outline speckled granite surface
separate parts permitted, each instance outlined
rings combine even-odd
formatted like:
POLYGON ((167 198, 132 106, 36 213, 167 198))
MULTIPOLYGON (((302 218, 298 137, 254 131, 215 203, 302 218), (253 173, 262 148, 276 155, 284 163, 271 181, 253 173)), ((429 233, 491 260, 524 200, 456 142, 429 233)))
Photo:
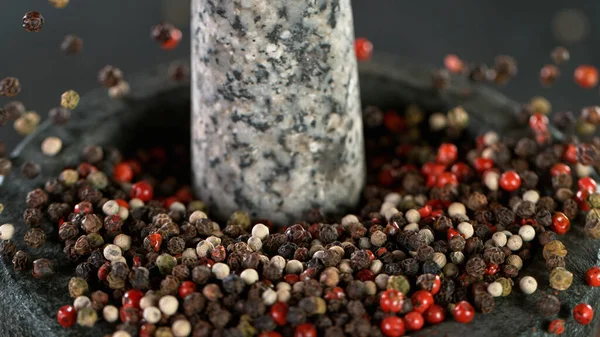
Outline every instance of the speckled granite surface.
POLYGON ((192 5, 192 40, 193 96, 192 141, 196 192, 212 206, 219 216, 226 217, 237 209, 245 209, 257 218, 271 218, 274 222, 287 225, 307 214, 310 209, 319 206, 324 213, 337 213, 357 203, 365 178, 363 139, 350 0, 312 0, 308 1, 286 0, 193 0, 192 5))
MULTIPOLYGON (((44 123, 35 134, 26 140, 14 155, 15 166, 19 167, 25 160, 34 160, 42 164, 42 175, 31 181, 23 180, 16 169, 0 188, 0 201, 7 207, 0 217, 0 223, 15 223, 17 247, 26 247, 21 239, 27 228, 21 219, 27 192, 43 183, 44 178, 58 174, 64 166, 77 163, 82 147, 92 144, 125 148, 135 146, 135 141, 142 141, 149 132, 161 132, 166 143, 174 138, 185 137, 187 133, 182 131, 189 122, 189 87, 175 85, 166 81, 166 69, 162 68, 157 72, 151 72, 132 80, 133 97, 125 101, 109 100, 103 90, 85 96, 71 123, 62 127, 54 127, 44 123), (47 158, 40 154, 39 145, 44 138, 51 135, 60 136, 64 142, 64 149, 57 157, 47 158)), ((485 87, 474 87, 462 80, 453 80, 449 89, 443 92, 432 91, 428 67, 411 65, 397 60, 376 57, 374 62, 361 65, 360 79, 363 104, 377 104, 387 108, 401 107, 407 102, 416 102, 431 110, 442 110, 460 103, 471 113, 473 133, 494 128, 501 131, 518 129, 513 117, 518 105, 493 90, 485 87)), ((67 282, 74 272, 75 265, 67 261, 56 239, 49 240, 43 249, 31 251, 33 258, 45 257, 60 260, 55 278, 47 280, 35 280, 31 275, 31 269, 20 273, 14 272, 11 265, 0 259, 0 336, 22 337, 103 336, 112 330, 115 326, 99 321, 93 329, 80 328, 64 329, 56 323, 55 316, 59 307, 71 301, 67 289, 67 282)), ((530 297, 516 292, 505 298, 498 299, 496 308, 491 315, 477 314, 471 324, 460 324, 450 321, 408 335, 422 337, 543 337, 551 337, 545 331, 549 320, 536 314, 535 305, 542 291, 548 291, 548 273, 538 251, 532 265, 526 267, 523 273, 535 276, 539 283, 538 292, 530 297)), ((567 332, 562 336, 575 337, 592 337, 600 320, 597 315, 592 324, 587 326, 578 325, 571 317, 570 310, 578 302, 600 303, 600 288, 592 288, 584 284, 584 274, 589 267, 600 263, 600 241, 586 238, 582 230, 583 222, 574 222, 570 234, 562 239, 568 250, 567 266, 574 274, 574 283, 568 291, 560 292, 558 296, 564 305, 558 317, 567 320, 567 332)), ((55 238, 57 230, 47 223, 42 226, 49 238, 55 238)))

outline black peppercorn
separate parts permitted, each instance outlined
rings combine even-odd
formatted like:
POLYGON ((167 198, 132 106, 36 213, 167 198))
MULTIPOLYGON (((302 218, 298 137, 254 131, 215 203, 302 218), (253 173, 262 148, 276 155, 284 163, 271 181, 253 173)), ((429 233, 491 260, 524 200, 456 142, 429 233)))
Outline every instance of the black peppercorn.
POLYGON ((427 260, 429 261, 425 261, 422 266, 422 272, 425 274, 439 274, 440 272, 440 268, 438 264, 435 261, 431 260, 427 260))
POLYGON ((359 250, 355 252, 351 255, 350 261, 351 265, 354 270, 357 271, 367 268, 371 262, 369 254, 365 251, 363 250, 359 250))
MULTIPOLYGON (((50 260, 43 258, 41 258, 34 261, 33 262, 33 270, 32 275, 37 278, 43 278, 48 277, 54 274, 54 262, 50 260)), ((0 250, 2 246, 2 243, 8 242, 9 241, 5 241, 1 243, 0 244, 0 250)))
POLYGON ((431 246, 422 246, 417 250, 417 254, 415 258, 419 261, 424 262, 422 261, 432 260, 434 255, 435 251, 431 246))
POLYGON ((496 247, 488 247, 490 248, 486 248, 483 255, 485 262, 500 265, 504 262, 506 257, 504 253, 500 248, 496 247))
POLYGON ((555 296, 546 292, 538 302, 536 306, 539 313, 546 317, 551 317, 557 314, 560 310, 560 300, 555 296))
POLYGON ((34 162, 30 161, 26 161, 21 167, 21 173, 25 178, 29 179, 33 179, 39 175, 41 170, 41 169, 40 165, 34 162))
POLYGON ((485 313, 489 313, 494 309, 495 305, 494 297, 487 292, 486 292, 481 291, 474 295, 474 301, 475 307, 485 314, 485 313))
POLYGON ((42 217, 42 213, 39 209, 35 208, 29 208, 24 210, 23 216, 24 222, 28 225, 32 227, 38 227, 40 224, 42 217))
POLYGON ((28 193, 26 198, 26 202, 29 208, 40 208, 46 205, 48 201, 48 195, 42 189, 38 188, 28 193))
POLYGON ((465 252, 468 254, 478 254, 482 252, 484 248, 484 244, 483 241, 479 237, 473 236, 466 240, 465 247, 465 252))
POLYGON ((465 271, 470 275, 476 277, 482 277, 485 271, 486 265, 483 259, 479 256, 473 256, 468 260, 466 264, 465 271))
POLYGON ((24 240, 27 245, 32 248, 41 248, 44 244, 46 239, 46 235, 45 234, 41 229, 37 228, 32 228, 26 232, 24 236, 24 240))
POLYGON ((29 257, 27 253, 25 251, 19 250, 14 255, 12 261, 14 269, 14 270, 19 271, 25 270, 27 268, 29 261, 29 257))
POLYGON ((401 261, 400 264, 404 273, 404 274, 413 276, 418 274, 419 268, 419 264, 417 260, 413 258, 408 258, 406 259, 401 261))
POLYGON ((519 205, 515 214, 519 217, 523 219, 527 219, 531 218, 535 215, 536 209, 536 208, 535 204, 529 201, 522 201, 519 205))
POLYGON ((293 306, 288 309, 287 318, 287 322, 292 325, 298 325, 306 321, 306 316, 305 311, 298 307, 293 306))

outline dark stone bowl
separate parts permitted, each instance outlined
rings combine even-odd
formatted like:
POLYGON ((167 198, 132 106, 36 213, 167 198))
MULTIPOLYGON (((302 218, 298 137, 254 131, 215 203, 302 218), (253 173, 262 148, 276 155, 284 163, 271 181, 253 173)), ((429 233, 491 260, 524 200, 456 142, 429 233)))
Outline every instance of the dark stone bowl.
MULTIPOLYGON (((5 206, 5 211, 0 216, 0 223, 12 223, 16 226, 15 241, 20 249, 26 248, 21 238, 27 229, 22 219, 27 192, 42 185, 46 178, 58 175, 63 168, 77 164, 82 149, 88 145, 114 146, 124 150, 146 142, 157 142, 165 146, 189 140, 189 110, 190 104, 189 85, 167 81, 166 66, 132 80, 132 95, 126 100, 110 100, 104 90, 99 90, 84 97, 68 125, 61 127, 52 126, 47 122, 20 144, 11 155, 14 166, 13 172, 0 187, 0 200, 5 206), (54 158, 44 157, 40 152, 40 144, 47 136, 59 136, 64 142, 63 150, 54 158), (42 164, 42 175, 34 180, 24 180, 17 169, 28 159, 42 164)), ((470 130, 475 134, 492 129, 506 135, 524 131, 517 121, 519 106, 491 89, 483 86, 474 86, 462 79, 453 79, 449 88, 441 92, 433 89, 430 76, 432 68, 410 64, 387 57, 378 57, 373 62, 361 64, 360 81, 364 105, 376 105, 386 108, 401 107, 408 103, 416 103, 431 111, 443 111, 460 104, 470 113, 470 130)), ((100 320, 92 330, 78 327, 63 330, 55 320, 58 307, 72 302, 67 290, 67 282, 74 274, 74 264, 68 262, 56 239, 57 229, 46 223, 42 228, 46 231, 49 241, 41 250, 29 250, 33 259, 44 257, 55 259, 57 263, 57 274, 49 280, 36 280, 31 275, 31 269, 25 272, 15 272, 10 263, 0 262, 0 282, 2 289, 0 300, 0 336, 102 336, 111 332, 114 327, 100 320)), ((424 329, 412 336, 544 336, 549 321, 536 313, 535 304, 543 291, 548 291, 548 273, 538 251, 534 264, 523 270, 523 275, 532 275, 538 280, 539 288, 535 294, 528 296, 520 294, 517 288, 510 297, 497 299, 497 308, 489 315, 478 314, 471 324, 458 324, 450 320, 442 324, 424 329)), ((567 266, 576 276, 570 290, 558 294, 564 307, 559 316, 567 321, 567 336, 591 336, 597 321, 587 326, 578 325, 571 317, 570 309, 582 301, 594 305, 600 300, 600 290, 585 285, 584 274, 588 268, 599 263, 600 241, 593 241, 583 234, 583 222, 573 224, 570 234, 562 239, 568 249, 567 266)))

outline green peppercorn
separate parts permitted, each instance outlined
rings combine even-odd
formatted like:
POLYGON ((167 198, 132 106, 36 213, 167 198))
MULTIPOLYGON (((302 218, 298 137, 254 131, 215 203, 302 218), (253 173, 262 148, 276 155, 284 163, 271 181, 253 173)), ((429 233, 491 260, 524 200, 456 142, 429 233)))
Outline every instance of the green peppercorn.
POLYGON ((87 308, 81 308, 77 313, 77 323, 82 326, 86 327, 90 327, 90 328, 94 326, 98 318, 96 311, 90 307, 85 307, 87 308))
POLYGON ((91 233, 87 235, 87 238, 89 243, 92 248, 98 248, 104 245, 104 239, 101 234, 95 233, 91 233))
POLYGON ((593 208, 600 208, 600 193, 596 192, 591 194, 590 194, 587 200, 588 204, 593 208))
POLYGON ((68 284, 69 293, 72 298, 76 298, 83 295, 87 294, 88 290, 88 286, 87 282, 83 279, 78 277, 74 277, 72 278, 71 278, 68 284))
POLYGON ((159 256, 156 260, 156 266, 158 267, 161 274, 166 275, 171 274, 172 270, 177 264, 177 259, 169 254, 164 253, 159 256))
POLYGON ((410 283, 407 277, 403 275, 395 275, 388 278, 387 289, 394 289, 399 291, 406 295, 409 293, 410 289, 410 283))
POLYGON ((557 290, 564 290, 568 289, 571 285, 573 281, 573 274, 564 268, 560 267, 556 267, 551 271, 550 276, 550 286, 557 290))
POLYGON ((235 225, 240 226, 243 230, 248 230, 251 224, 251 221, 249 216, 248 213, 241 211, 235 211, 231 216, 228 222, 228 226, 231 225, 235 225))

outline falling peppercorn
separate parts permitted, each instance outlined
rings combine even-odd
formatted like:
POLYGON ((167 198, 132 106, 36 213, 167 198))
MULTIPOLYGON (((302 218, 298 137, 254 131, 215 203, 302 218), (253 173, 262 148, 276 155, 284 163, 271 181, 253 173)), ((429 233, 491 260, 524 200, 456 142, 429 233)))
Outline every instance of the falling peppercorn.
POLYGON ((25 14, 22 20, 23 28, 28 32, 40 32, 44 24, 44 17, 38 12, 36 11, 32 11, 25 14))

